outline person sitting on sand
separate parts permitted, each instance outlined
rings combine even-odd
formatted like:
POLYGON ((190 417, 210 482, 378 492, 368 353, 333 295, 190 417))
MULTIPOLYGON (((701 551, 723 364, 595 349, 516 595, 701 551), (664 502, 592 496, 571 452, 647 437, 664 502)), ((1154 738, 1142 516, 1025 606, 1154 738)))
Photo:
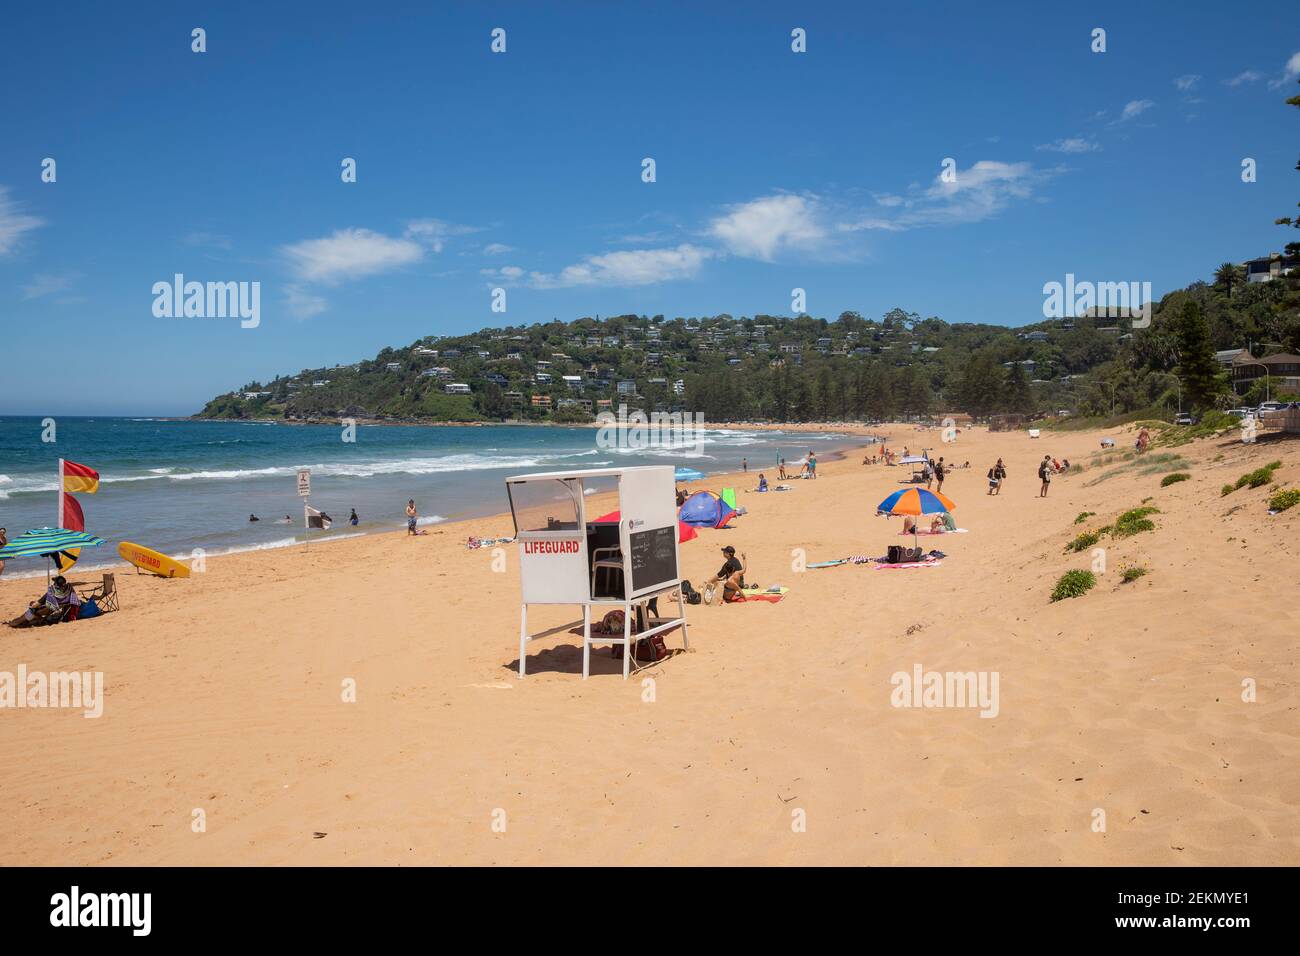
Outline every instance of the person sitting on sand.
POLYGON ((759 492, 768 492, 768 483, 764 474, 760 473, 759 478, 759 482, 757 490, 759 492))
POLYGON ((735 548, 731 546, 726 546, 721 550, 727 558, 714 580, 723 582, 724 591, 723 597, 724 604, 735 600, 744 588, 744 575, 746 568, 746 557, 742 552, 740 560, 736 558, 735 548))
POLYGON ((943 520, 939 515, 935 515, 932 519, 929 530, 931 534, 939 534, 945 531, 943 520))
POLYGON ((688 496, 685 490, 678 488, 676 491, 676 503, 677 507, 682 506, 687 499, 688 496))
POLYGON ((61 610, 65 609, 63 621, 75 621, 80 613, 81 598, 63 576, 56 576, 50 584, 45 595, 41 598, 30 602, 26 611, 21 616, 8 623, 14 627, 26 627, 47 617, 58 614, 61 610))
POLYGON ((911 515, 905 515, 904 518, 902 534, 917 534, 917 524, 916 517, 911 515))

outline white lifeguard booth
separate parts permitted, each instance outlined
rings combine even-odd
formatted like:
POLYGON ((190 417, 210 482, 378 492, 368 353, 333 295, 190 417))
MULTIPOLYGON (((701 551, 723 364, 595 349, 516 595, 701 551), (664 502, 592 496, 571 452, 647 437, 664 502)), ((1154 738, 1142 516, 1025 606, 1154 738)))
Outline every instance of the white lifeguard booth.
POLYGON ((519 675, 525 677, 527 642, 575 627, 576 621, 531 636, 528 631, 528 605, 578 605, 582 607, 583 645, 583 679, 589 676, 590 648, 596 642, 623 646, 623 679, 629 677, 635 642, 680 627, 684 646, 688 647, 684 601, 681 595, 678 550, 679 529, 675 496, 674 470, 671 465, 547 472, 506 478, 519 552, 522 594, 520 628, 519 675), (619 519, 599 522, 586 514, 587 494, 617 491, 619 519), (622 635, 591 634, 593 607, 599 613, 622 609, 624 626, 622 635), (651 618, 646 603, 661 597, 676 589, 679 614, 677 618, 651 618), (631 631, 634 612, 644 608, 644 627, 634 636, 631 631))

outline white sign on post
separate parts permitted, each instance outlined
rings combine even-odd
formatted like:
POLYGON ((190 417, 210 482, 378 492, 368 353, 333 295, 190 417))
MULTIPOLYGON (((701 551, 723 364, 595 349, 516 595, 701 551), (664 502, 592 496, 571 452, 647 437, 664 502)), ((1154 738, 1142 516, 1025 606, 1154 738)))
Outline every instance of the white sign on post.
POLYGON ((300 469, 297 473, 297 481, 298 495, 304 497, 309 496, 311 492, 310 481, 310 469, 300 469))

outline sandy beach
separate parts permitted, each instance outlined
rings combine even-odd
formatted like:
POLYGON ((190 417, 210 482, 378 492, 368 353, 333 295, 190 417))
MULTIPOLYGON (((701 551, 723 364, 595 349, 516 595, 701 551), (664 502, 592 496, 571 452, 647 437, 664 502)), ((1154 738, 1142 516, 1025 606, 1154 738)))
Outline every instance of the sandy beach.
MULTIPOLYGON (((966 533, 920 538, 949 555, 939 566, 903 572, 851 565, 800 571, 794 564, 885 553, 902 523, 872 514, 907 469, 861 464, 861 453, 822 464, 817 481, 793 481, 789 493, 754 494, 755 474, 692 484, 691 488, 735 486, 748 513, 729 530, 704 530, 680 552, 692 582, 717 572, 726 543, 748 554, 750 581, 791 588, 784 602, 689 608, 691 648, 625 680, 608 649, 594 653, 592 679, 581 681, 580 639, 564 633, 530 645, 527 679, 517 678, 519 576, 513 544, 498 572, 491 550, 467 550, 466 537, 512 535, 510 516, 438 525, 425 537, 382 533, 323 545, 210 558, 205 573, 174 582, 119 572, 122 611, 91 621, 34 630, 0 629, 0 671, 103 671, 104 716, 32 708, 0 712, 0 864, 870 864, 1279 865, 1300 863, 1300 716, 1294 571, 1300 510, 1267 515, 1268 487, 1219 493, 1240 475, 1279 458, 1278 485, 1300 487, 1300 442, 1274 440, 1247 447, 1230 436, 1148 453, 1147 461, 1096 463, 1100 432, 992 433, 976 427, 945 446, 938 431, 896 425, 878 428, 894 450, 926 448, 972 467, 953 471, 943 486, 966 533), (1001 696, 995 718, 968 708, 905 708, 892 705, 892 674, 923 670, 997 672, 1001 696), (1056 578, 1093 560, 1065 544, 1151 498, 1155 531, 1103 542, 1107 569, 1084 597, 1050 603, 1056 578), (1055 479, 1042 500, 1034 470, 1045 452, 1086 467, 1055 479), (1173 452, 1192 479, 1163 488, 1157 455, 1173 452), (988 497, 984 472, 1001 455, 1010 475, 1000 496, 988 497), (1120 570, 1136 563, 1150 573, 1121 585, 1120 570), (1242 701, 1245 679, 1257 685, 1257 701, 1242 701), (343 701, 345 681, 355 681, 356 702, 343 701)), ((39 582, 0 579, 0 609, 11 616, 39 591, 39 582)), ((537 610, 537 627, 574 619, 569 608, 537 610)), ((1132 434, 1110 431, 1125 451, 1132 434)))

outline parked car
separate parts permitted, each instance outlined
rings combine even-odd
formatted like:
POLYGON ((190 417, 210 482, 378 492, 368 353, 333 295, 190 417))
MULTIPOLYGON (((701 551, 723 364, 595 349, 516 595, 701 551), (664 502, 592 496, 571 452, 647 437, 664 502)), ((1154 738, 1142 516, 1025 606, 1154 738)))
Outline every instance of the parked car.
POLYGON ((1174 425, 1190 426, 1196 423, 1193 415, 1187 412, 1183 412, 1177 414, 1174 420, 1174 425))
POLYGON ((1281 410, 1285 407, 1284 403, 1276 401, 1267 401, 1259 405, 1258 410, 1261 413, 1281 410))

